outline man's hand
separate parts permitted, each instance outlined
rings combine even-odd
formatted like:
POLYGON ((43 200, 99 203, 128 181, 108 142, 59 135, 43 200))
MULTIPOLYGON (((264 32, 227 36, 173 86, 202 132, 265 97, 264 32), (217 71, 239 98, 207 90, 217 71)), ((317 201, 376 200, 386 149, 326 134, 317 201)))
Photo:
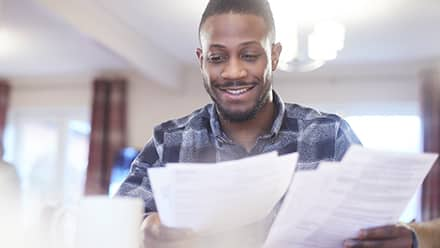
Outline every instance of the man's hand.
POLYGON ((411 248, 413 243, 412 232, 409 228, 402 225, 389 225, 385 226, 377 227, 365 229, 360 230, 357 238, 344 241, 344 247, 347 248, 375 247, 398 248, 411 248))
POLYGON ((152 213, 142 222, 141 229, 144 234, 144 241, 143 243, 145 248, 156 247, 188 247, 192 239, 195 235, 191 230, 185 229, 179 229, 171 228, 161 225, 161 222, 158 213, 152 213))

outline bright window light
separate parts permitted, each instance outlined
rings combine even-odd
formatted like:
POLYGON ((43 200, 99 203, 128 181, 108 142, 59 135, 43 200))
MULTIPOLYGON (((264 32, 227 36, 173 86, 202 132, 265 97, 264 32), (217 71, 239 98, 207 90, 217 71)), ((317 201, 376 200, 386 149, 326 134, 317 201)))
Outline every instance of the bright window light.
POLYGON ((370 148, 403 152, 420 152, 422 149, 422 134, 420 117, 416 116, 354 116, 345 118, 361 140, 364 146, 370 148))
POLYGON ((83 194, 84 185, 88 160, 90 125, 87 114, 82 110, 74 111, 43 109, 24 109, 10 113, 5 134, 5 159, 16 167, 21 183, 23 209, 25 220, 25 225, 30 225, 40 217, 35 213, 53 204, 62 204, 67 207, 71 206, 77 203, 83 194))

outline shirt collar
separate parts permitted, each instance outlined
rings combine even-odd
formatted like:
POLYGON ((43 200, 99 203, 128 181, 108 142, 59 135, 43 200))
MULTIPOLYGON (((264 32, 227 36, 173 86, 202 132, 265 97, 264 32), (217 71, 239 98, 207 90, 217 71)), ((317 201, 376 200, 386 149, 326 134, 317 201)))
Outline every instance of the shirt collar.
POLYGON ((274 101, 277 113, 277 115, 273 123, 270 134, 272 136, 277 136, 280 130, 284 119, 285 111, 285 105, 281 97, 274 91, 273 92, 274 101))
POLYGON ((209 110, 210 120, 210 124, 212 132, 216 139, 219 140, 226 141, 227 137, 223 132, 220 127, 220 126, 219 118, 215 107, 215 104, 211 104, 210 108, 207 110, 209 110))
MULTIPOLYGON (((277 114, 272 126, 270 133, 262 136, 261 138, 267 138, 277 136, 281 128, 283 121, 285 113, 285 105, 283 101, 279 95, 273 90, 273 99, 276 108, 277 114)), ((218 115, 214 104, 212 104, 209 110, 211 130, 212 130, 214 136, 221 141, 225 142, 234 143, 230 139, 221 129, 218 115)))

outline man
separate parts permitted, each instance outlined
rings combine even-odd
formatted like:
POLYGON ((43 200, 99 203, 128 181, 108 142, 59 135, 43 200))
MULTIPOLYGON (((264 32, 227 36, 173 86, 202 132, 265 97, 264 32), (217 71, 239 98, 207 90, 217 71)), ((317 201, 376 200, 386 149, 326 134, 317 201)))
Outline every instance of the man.
MULTIPOLYGON (((141 197, 145 203, 147 215, 143 227, 147 238, 151 240, 164 239, 178 240, 185 237, 187 232, 161 227, 147 173, 147 168, 162 166, 169 162, 216 162, 236 159, 272 151, 277 151, 282 154, 299 152, 298 169, 314 169, 321 160, 336 161, 341 159, 350 145, 360 143, 346 122, 336 115, 325 114, 293 104, 284 103, 281 98, 272 88, 272 74, 276 70, 282 48, 280 44, 275 42, 275 28, 271 10, 266 0, 211 0, 202 17, 199 28, 200 47, 196 52, 200 65, 204 86, 213 102, 185 117, 163 123, 155 128, 153 137, 133 163, 130 174, 119 190, 119 195, 141 197)), ((358 238, 344 242, 346 247, 378 247, 382 245, 393 247, 410 247, 414 242, 412 231, 408 228, 401 226, 388 226, 374 229, 361 231, 358 238)))

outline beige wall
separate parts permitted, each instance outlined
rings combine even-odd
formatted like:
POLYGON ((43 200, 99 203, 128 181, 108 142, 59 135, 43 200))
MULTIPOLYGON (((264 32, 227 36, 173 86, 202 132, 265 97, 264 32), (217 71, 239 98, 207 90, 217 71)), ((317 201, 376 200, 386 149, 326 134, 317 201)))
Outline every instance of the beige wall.
MULTIPOLYGON (((395 70, 369 72, 365 70, 338 72, 319 72, 312 74, 304 74, 299 77, 281 73, 277 74, 274 84, 276 89, 285 101, 298 103, 313 107, 326 112, 336 112, 345 116, 349 115, 372 114, 418 114, 419 89, 417 75, 413 72, 409 73, 403 67, 395 70)), ((128 94, 128 144, 140 148, 144 145, 151 135, 153 127, 163 121, 183 116, 204 105, 210 101, 202 85, 198 70, 189 70, 185 75, 184 80, 186 84, 179 89, 170 90, 134 74, 130 74, 129 78, 130 82, 128 94)), ((17 79, 13 81, 14 87, 11 98, 11 110, 27 108, 65 108, 90 110, 91 104, 91 84, 93 77, 88 76, 81 77, 32 79, 32 83, 27 79, 17 79)))
POLYGON ((416 77, 404 77, 398 78, 390 77, 374 78, 366 77, 355 79, 330 79, 300 80, 288 82, 287 81, 276 83, 275 88, 282 96, 286 102, 292 102, 302 104, 316 108, 322 111, 331 112, 335 112, 344 116, 350 115, 393 114, 418 114, 419 91, 418 80, 416 77))
POLYGON ((64 77, 43 77, 19 78, 11 79, 12 89, 10 102, 10 106, 12 110, 26 109, 31 108, 54 108, 89 109, 91 104, 91 97, 92 91, 89 85, 91 78, 90 76, 68 76, 64 77))

